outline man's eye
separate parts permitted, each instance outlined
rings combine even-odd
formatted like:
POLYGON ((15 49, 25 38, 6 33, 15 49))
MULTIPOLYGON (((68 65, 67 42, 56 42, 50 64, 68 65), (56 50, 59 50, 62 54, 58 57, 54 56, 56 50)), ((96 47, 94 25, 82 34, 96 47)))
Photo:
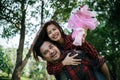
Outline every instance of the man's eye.
POLYGON ((49 52, 47 51, 45 51, 44 54, 45 55, 49 52))
POLYGON ((50 46, 50 50, 51 49, 55 46, 51 44, 50 46))
POLYGON ((55 29, 57 28, 53 28, 53 31, 57 30, 55 29))
POLYGON ((51 45, 50 48, 51 49, 54 47, 51 45))

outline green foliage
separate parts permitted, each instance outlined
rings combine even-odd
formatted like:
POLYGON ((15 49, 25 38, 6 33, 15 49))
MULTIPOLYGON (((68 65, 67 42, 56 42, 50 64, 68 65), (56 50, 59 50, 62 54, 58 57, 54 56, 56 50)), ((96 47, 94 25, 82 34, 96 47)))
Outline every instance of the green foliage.
POLYGON ((0 73, 0 80, 12 80, 10 79, 12 78, 8 77, 8 74, 4 72, 2 73, 0 73))
POLYGON ((32 79, 36 79, 36 80, 40 79, 42 79, 40 80, 45 79, 46 73, 46 69, 45 71, 46 67, 46 65, 45 67, 46 63, 42 61, 41 62, 33 63, 30 64, 35 66, 31 66, 30 69, 30 78, 32 79), (38 74, 39 74, 39 75, 38 76, 38 74))
POLYGON ((6 55, 3 51, 2 47, 0 47, 0 70, 2 70, 2 72, 6 72, 8 75, 8 77, 11 72, 11 66, 12 64, 8 56, 9 55, 6 55))
MULTIPOLYGON (((4 28, 3 29, 2 34, 1 34, 3 38, 9 38, 13 37, 19 32, 21 28, 21 26, 22 22, 21 24, 22 17, 21 4, 21 0, 1 0, 0 3, 0 7, 1 5, 0 10, 0 24, 1 22, 0 26, 4 28), (6 25, 3 25, 4 24, 6 25)), ((37 1, 38 0, 29 0, 29 2, 26 1, 28 0, 23 0, 25 5, 25 9, 27 9, 29 4, 30 6, 34 5, 37 1)), ((36 17, 37 16, 33 16, 37 14, 36 13, 36 10, 34 10, 31 14, 35 13, 35 14, 30 16, 36 17)), ((29 20, 31 19, 27 19, 27 21, 29 20)), ((32 26, 28 27, 29 28, 32 26)), ((38 10, 37 12, 39 12, 38 10)), ((28 22, 27 24, 29 24, 28 22)))
MULTIPOLYGON (((4 72, 2 73, 0 73, 0 80, 11 80, 11 73, 9 77, 8 78, 8 74, 4 72)), ((24 78, 22 75, 21 80, 31 80, 29 78, 25 77, 24 78)))
POLYGON ((8 37, 8 38, 13 37, 17 34, 15 33, 18 33, 18 29, 16 29, 15 30, 14 25, 9 25, 9 27, 7 28, 4 27, 3 29, 3 33, 2 33, 1 37, 5 38, 8 37))
POLYGON ((53 19, 60 22, 67 22, 67 20, 69 17, 71 11, 74 7, 78 6, 78 2, 75 0, 52 0, 50 1, 51 5, 50 5, 52 9, 53 7, 54 11, 55 9, 54 14, 52 17, 52 19, 53 19))
POLYGON ((15 2, 8 0, 3 1, 5 0, 1 0, 0 3, 1 7, 0 14, 0 23, 3 23, 1 24, 0 24, 2 28, 3 26, 3 30, 2 37, 7 38, 15 36, 16 33, 18 33, 18 30, 20 26, 19 26, 21 18, 20 20, 21 16, 20 7, 20 4, 17 2, 15 2), (5 24, 6 23, 8 24, 5 24), (4 24, 6 25, 3 25, 4 24))
MULTIPOLYGON (((23 70, 22 73, 22 75, 20 76, 25 77, 26 77, 32 80, 55 80, 54 76, 49 75, 46 70, 46 62, 41 59, 39 60, 41 61, 36 62, 33 58, 32 56, 23 70)), ((24 52, 24 56, 26 51, 26 49, 24 52)))
POLYGON ((119 67, 120 67, 119 62, 120 62, 119 58, 120 60, 120 56, 119 52, 120 54, 119 48, 120 50, 120 36, 119 38, 120 32, 120 23, 119 25, 120 19, 120 15, 117 14, 120 14, 120 10, 119 6, 120 4, 119 0, 96 0, 98 1, 94 1, 91 3, 88 2, 90 6, 90 7, 94 7, 94 9, 98 12, 99 16, 98 14, 98 19, 100 22, 100 24, 95 31, 89 31, 88 33, 87 40, 88 40, 93 44, 94 44, 98 51, 103 55, 104 55, 110 69, 111 77, 112 75, 113 80, 118 80, 120 79, 120 75, 118 73, 120 72, 119 67))

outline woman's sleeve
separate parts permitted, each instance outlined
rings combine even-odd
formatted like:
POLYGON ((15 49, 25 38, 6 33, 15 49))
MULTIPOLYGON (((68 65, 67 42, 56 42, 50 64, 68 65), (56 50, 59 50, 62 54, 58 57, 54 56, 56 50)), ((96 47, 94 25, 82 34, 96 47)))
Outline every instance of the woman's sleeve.
POLYGON ((91 59, 96 60, 96 64, 98 64, 100 67, 103 63, 104 64, 105 61, 104 58, 100 57, 97 51, 93 45, 86 41, 85 41, 82 46, 82 47, 87 55, 91 57, 91 59), (98 62, 99 63, 97 63, 97 62, 98 62))
POLYGON ((63 66, 62 62, 54 64, 52 64, 48 62, 47 63, 47 70, 48 74, 52 75, 55 74, 60 73, 63 69, 64 66, 63 66))
POLYGON ((82 47, 81 47, 85 52, 87 54, 93 58, 96 59, 94 58, 98 58, 98 54, 99 55, 97 51, 94 46, 86 41, 82 44, 82 47))

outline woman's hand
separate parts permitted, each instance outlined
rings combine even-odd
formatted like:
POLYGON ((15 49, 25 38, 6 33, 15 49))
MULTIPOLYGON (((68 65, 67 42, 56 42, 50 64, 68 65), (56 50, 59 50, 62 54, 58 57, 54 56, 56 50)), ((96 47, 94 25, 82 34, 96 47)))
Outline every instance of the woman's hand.
POLYGON ((87 29, 84 29, 85 33, 83 36, 82 41, 83 44, 85 41, 85 39, 87 35, 87 29))
POLYGON ((81 59, 75 59, 76 56, 78 56, 78 54, 76 54, 72 56, 69 55, 73 53, 68 53, 68 54, 62 62, 62 63, 64 66, 67 65, 76 65, 81 64, 81 59))

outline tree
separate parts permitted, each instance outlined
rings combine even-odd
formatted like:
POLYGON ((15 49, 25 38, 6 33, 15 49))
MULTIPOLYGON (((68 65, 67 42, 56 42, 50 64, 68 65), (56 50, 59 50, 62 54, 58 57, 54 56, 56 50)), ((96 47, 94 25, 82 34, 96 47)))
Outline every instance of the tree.
POLYGON ((26 14, 27 16, 26 12, 29 5, 33 5, 35 2, 36 1, 18 0, 11 1, 3 0, 0 2, 1 8, 0 6, 1 11, 0 9, 0 14, 1 24, 2 22, 4 23, 0 25, 2 25, 4 29, 2 37, 12 37, 16 35, 18 32, 20 35, 19 45, 17 50, 16 65, 12 76, 12 80, 20 80, 20 75, 22 70, 26 64, 31 54, 31 51, 32 45, 29 51, 28 52, 28 53, 24 59, 23 58, 23 52, 25 39, 26 27, 26 14), (3 26, 3 24, 5 24, 6 22, 9 27, 3 26))

